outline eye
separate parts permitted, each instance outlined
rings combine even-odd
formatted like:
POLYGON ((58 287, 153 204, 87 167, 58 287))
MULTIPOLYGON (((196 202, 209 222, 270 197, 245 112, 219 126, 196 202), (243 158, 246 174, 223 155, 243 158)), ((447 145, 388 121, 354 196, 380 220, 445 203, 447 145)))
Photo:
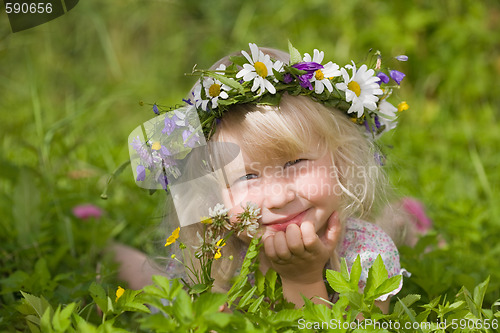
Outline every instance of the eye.
POLYGON ((297 160, 290 161, 286 163, 285 162, 284 168, 286 168, 290 166, 294 165, 302 161, 305 161, 305 159, 295 159, 297 160))
POLYGON ((258 177, 256 174, 247 174, 243 176, 238 178, 235 182, 244 181, 254 179, 258 177))

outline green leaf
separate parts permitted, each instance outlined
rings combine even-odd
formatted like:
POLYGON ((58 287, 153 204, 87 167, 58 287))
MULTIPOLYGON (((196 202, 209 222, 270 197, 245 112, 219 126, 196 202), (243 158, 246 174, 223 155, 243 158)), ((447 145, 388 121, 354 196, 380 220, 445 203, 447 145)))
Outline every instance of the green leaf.
POLYGON ((399 287, 402 277, 401 275, 396 275, 384 281, 378 286, 370 297, 366 297, 368 301, 374 300, 379 297, 393 291, 399 287))
POLYGON ((366 298, 370 298, 374 294, 376 289, 388 278, 388 274, 380 254, 379 254, 373 264, 369 270, 366 285, 364 290, 364 294, 366 298))
POLYGON ((336 271, 331 270, 327 270, 326 273, 326 277, 328 282, 332 289, 340 293, 345 293, 353 290, 350 285, 343 277, 341 273, 336 271))
POLYGON ((400 303, 402 303, 407 307, 409 307, 417 301, 420 300, 421 296, 417 294, 410 294, 401 299, 398 298, 398 302, 395 304, 393 313, 394 312, 399 316, 403 315, 404 309, 400 303))
MULTIPOLYGON (((345 258, 341 258, 341 263, 340 272, 345 282, 349 282, 350 281, 350 277, 349 270, 347 266, 347 263, 345 258)), ((359 255, 358 256, 359 258, 359 255)))
MULTIPOLYGON (((143 303, 138 296, 141 292, 141 290, 136 290, 126 289, 122 296, 118 300, 115 305, 117 310, 115 312, 119 313, 122 311, 141 312, 146 313, 150 313, 150 310, 143 303)), ((112 303, 108 305, 111 309, 114 305, 112 303)), ((108 302, 111 300, 108 296, 108 302)))
POLYGON ((228 299, 227 301, 230 306, 240 295, 243 291, 243 289, 245 286, 248 280, 248 276, 244 275, 244 276, 240 275, 236 281, 228 292, 228 299))
POLYGON ((189 291, 190 294, 200 294, 209 289, 210 285, 204 284, 196 284, 192 286, 189 291))
POLYGON ((248 60, 242 55, 238 55, 240 56, 230 56, 229 59, 232 62, 237 65, 241 67, 243 67, 244 64, 248 64, 248 60))
POLYGON ((277 300, 276 299, 276 294, 275 296, 276 290, 276 284, 278 276, 276 271, 272 269, 268 269, 268 270, 265 277, 266 283, 266 296, 270 298, 273 301, 277 300))
POLYGON ((490 277, 488 275, 488 278, 483 282, 474 288, 473 297, 475 305, 476 303, 477 308, 479 311, 481 310, 485 294, 489 284, 490 277))
POLYGON ((72 314, 76 306, 76 303, 71 303, 67 306, 61 311, 61 305, 59 305, 55 312, 53 317, 52 320, 52 325, 55 330, 61 332, 66 332, 70 325, 71 325, 71 321, 70 317, 72 314))
POLYGON ((140 319, 137 321, 141 324, 140 328, 145 330, 149 330, 153 332, 174 332, 178 331, 178 324, 172 317, 168 317, 161 313, 156 314, 152 315, 140 319))
POLYGON ((250 300, 254 294, 257 290, 257 286, 253 286, 251 289, 246 292, 240 300, 238 304, 238 308, 243 308, 250 300))
POLYGON ((51 321, 52 316, 53 312, 52 308, 47 308, 43 315, 42 314, 40 325, 40 330, 45 333, 46 332, 50 333, 53 332, 54 332, 51 321))
POLYGON ((358 254, 351 268, 349 280, 350 287, 354 290, 358 290, 359 288, 359 281, 361 274, 362 270, 361 265, 361 260, 359 254, 358 254))
POLYGON ((244 93, 244 87, 237 81, 231 78, 229 78, 221 74, 217 73, 210 73, 210 76, 218 80, 222 83, 234 89, 238 90, 239 93, 244 93))
MULTIPOLYGON (((273 68, 273 74, 276 79, 282 82, 284 81, 284 75, 283 73, 278 71, 273 68)), ((278 87, 277 90, 279 90, 278 87)))
POLYGON ((173 302, 173 315, 179 323, 190 323, 194 320, 193 305, 191 299, 188 295, 184 290, 180 290, 177 295, 173 302))
POLYGON ((255 313, 258 309, 265 297, 265 295, 261 295, 260 297, 253 302, 250 306, 248 310, 249 313, 255 313))
POLYGON ((197 317, 203 316, 208 313, 218 312, 220 306, 226 302, 227 297, 225 294, 213 293, 204 293, 198 297, 194 303, 194 312, 197 317))
POLYGON ((39 333, 41 332, 39 328, 40 323, 38 321, 38 324, 36 325, 29 321, 27 323, 28 328, 29 328, 31 333, 39 333))
POLYGON ((280 94, 264 94, 259 100, 257 104, 260 105, 269 105, 273 106, 275 105, 279 105, 282 95, 280 94))
POLYGON ((304 318, 306 319, 310 319, 315 321, 326 322, 330 320, 331 318, 331 312, 329 308, 325 305, 323 304, 316 304, 314 303, 310 300, 303 296, 305 306, 304 307, 304 318))
POLYGON ((218 327, 225 327, 230 323, 233 316, 233 315, 226 313, 216 312, 208 314, 204 319, 208 322, 208 323, 216 325, 218 327))
MULTIPOLYGON (((398 300, 399 304, 400 304, 404 311, 408 316, 412 323, 417 323, 417 321, 415 317, 411 311, 406 305, 406 304, 399 299, 398 300)), ((419 329, 416 330, 421 333, 422 333, 422 331, 419 327, 419 325, 415 326, 419 329)))
POLYGON ((480 313, 477 308, 477 306, 474 301, 471 294, 470 293, 467 288, 464 287, 463 290, 463 294, 467 303, 468 307, 470 311, 476 318, 480 318, 480 313))
POLYGON ((288 41, 288 45, 290 57, 290 64, 292 65, 297 63, 302 62, 302 57, 299 51, 294 47, 290 41, 288 41))
POLYGON ((350 305, 356 310, 362 310, 364 297, 363 294, 358 293, 360 292, 354 292, 352 291, 345 294, 345 295, 349 301, 350 305))
POLYGON ((254 274, 255 281, 255 285, 257 286, 258 293, 260 294, 264 293, 265 289, 265 284, 266 280, 265 277, 260 270, 256 270, 254 274))
POLYGON ((93 281, 89 288, 89 291, 92 298, 97 305, 104 312, 102 313, 107 313, 108 311, 108 298, 105 291, 102 286, 94 282, 93 281))
MULTIPOLYGON (((164 276, 158 275, 153 275, 152 279, 156 286, 158 286, 159 292, 155 293, 161 293, 162 297, 163 297, 169 300, 172 300, 182 288, 182 284, 179 281, 179 279, 169 279, 164 276)), ((153 291, 148 288, 147 290, 150 292, 153 291)))
POLYGON ((295 325, 299 318, 303 316, 303 311, 298 309, 284 309, 276 313, 272 311, 271 316, 269 319, 270 323, 274 326, 278 326, 278 324, 285 322, 291 322, 295 325))
POLYGON ((27 303, 31 306, 38 316, 40 319, 49 307, 50 308, 51 308, 50 304, 43 297, 37 297, 27 293, 21 291, 21 293, 27 303))

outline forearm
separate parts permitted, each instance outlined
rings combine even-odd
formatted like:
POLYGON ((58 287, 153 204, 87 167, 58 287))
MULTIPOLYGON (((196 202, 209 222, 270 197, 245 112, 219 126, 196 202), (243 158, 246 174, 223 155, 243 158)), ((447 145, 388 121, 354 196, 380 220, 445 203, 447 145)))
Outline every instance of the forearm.
POLYGON ((304 305, 304 301, 302 295, 314 303, 321 304, 327 304, 318 298, 328 299, 328 295, 326 287, 322 278, 315 282, 308 284, 303 283, 299 283, 282 278, 282 285, 284 297, 286 300, 295 304, 297 309, 304 305))

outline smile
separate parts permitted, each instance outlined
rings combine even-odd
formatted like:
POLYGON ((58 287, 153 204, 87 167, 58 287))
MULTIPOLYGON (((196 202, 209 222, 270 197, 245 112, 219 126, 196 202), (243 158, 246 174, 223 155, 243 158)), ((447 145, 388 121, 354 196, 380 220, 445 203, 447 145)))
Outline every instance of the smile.
POLYGON ((296 215, 292 215, 292 216, 281 219, 276 220, 268 224, 265 224, 265 226, 276 232, 281 231, 286 231, 287 226, 293 224, 295 224, 299 226, 301 225, 308 210, 306 210, 296 215))

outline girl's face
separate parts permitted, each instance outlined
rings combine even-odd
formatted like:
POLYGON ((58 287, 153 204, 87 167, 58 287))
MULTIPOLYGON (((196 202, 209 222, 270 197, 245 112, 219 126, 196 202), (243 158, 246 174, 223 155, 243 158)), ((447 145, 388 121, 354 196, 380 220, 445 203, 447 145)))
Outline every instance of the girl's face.
MULTIPOLYGON (((244 166, 229 166, 227 176, 230 187, 224 190, 224 196, 226 203, 230 202, 232 220, 235 220, 236 214, 241 213, 247 202, 252 202, 261 207, 260 230, 257 236, 261 235, 265 237, 280 231, 285 231, 288 225, 293 224, 299 225, 306 221, 312 222, 318 235, 322 235, 326 227, 328 218, 339 206, 341 190, 337 179, 335 166, 330 152, 322 154, 311 147, 310 153, 299 154, 292 159, 252 160, 242 151, 244 166)), ((245 232, 239 236, 246 241, 250 241, 245 232)))

